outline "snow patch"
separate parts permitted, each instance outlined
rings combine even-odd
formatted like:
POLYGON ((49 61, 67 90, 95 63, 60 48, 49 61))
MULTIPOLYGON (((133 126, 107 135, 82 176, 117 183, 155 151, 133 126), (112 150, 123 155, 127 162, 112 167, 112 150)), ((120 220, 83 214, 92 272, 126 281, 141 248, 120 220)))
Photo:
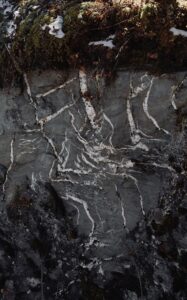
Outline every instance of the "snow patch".
POLYGON ((174 36, 176 36, 180 35, 184 37, 187 37, 187 31, 181 30, 174 27, 173 26, 170 30, 170 32, 172 32, 174 36))
POLYGON ((105 39, 107 40, 94 41, 89 43, 89 46, 99 46, 99 45, 112 49, 116 46, 113 44, 113 40, 115 36, 116 35, 111 35, 107 38, 105 39))
POLYGON ((12 7, 13 7, 9 2, 9 1, 4 0, 0 0, 0 9, 3 9, 3 14, 5 15, 10 12, 12 11, 12 7))
POLYGON ((5 17, 6 21, 7 19, 6 30, 6 36, 10 37, 14 36, 17 26, 15 23, 16 18, 20 16, 20 12, 18 8, 16 11, 13 5, 8 2, 10 1, 4 0, 0 0, 0 9, 4 12, 2 12, 5 17), (12 19, 10 19, 11 13, 12 15, 12 19))
POLYGON ((13 20, 12 20, 8 22, 7 27, 7 36, 9 36, 9 37, 14 35, 15 31, 17 26, 15 24, 13 20))
POLYGON ((65 34, 64 33, 62 30, 63 20, 62 16, 57 16, 57 17, 51 24, 42 26, 42 29, 45 30, 46 28, 50 28, 49 33, 50 34, 56 37, 57 38, 63 38, 65 34))

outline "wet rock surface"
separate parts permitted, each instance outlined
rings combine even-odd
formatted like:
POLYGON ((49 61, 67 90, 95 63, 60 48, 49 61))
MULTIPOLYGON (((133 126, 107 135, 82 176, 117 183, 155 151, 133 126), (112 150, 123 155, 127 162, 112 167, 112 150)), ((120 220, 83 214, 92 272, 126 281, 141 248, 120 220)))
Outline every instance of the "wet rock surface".
POLYGON ((1 109, 0 114, 0 178, 1 200, 0 235, 0 286, 2 299, 165 299, 185 299, 187 294, 186 285, 187 259, 186 212, 187 208, 186 155, 187 130, 186 125, 187 80, 185 72, 158 77, 142 72, 135 73, 119 70, 116 79, 108 85, 102 76, 82 70, 68 74, 51 71, 24 75, 25 89, 22 93, 19 88, 0 90, 1 109))

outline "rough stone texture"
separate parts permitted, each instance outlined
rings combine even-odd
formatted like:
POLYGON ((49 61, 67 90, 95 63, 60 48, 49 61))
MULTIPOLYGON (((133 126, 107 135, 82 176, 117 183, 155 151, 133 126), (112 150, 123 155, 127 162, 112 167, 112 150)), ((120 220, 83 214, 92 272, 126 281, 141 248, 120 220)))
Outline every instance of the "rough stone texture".
POLYGON ((116 79, 111 84, 106 84, 103 78, 83 70, 68 75, 51 71, 25 75, 26 90, 22 94, 19 89, 0 90, 1 107, 0 116, 0 180, 1 188, 0 263, 0 286, 3 299, 164 299, 186 299, 187 248, 186 221, 187 198, 186 169, 186 122, 187 78, 184 72, 156 77, 143 72, 136 73, 119 70, 116 79))

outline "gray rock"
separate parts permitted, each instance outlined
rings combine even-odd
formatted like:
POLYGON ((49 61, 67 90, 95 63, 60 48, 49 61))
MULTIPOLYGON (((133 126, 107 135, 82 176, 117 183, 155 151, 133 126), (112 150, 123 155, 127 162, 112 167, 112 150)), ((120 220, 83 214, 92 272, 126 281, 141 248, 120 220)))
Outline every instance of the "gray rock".
POLYGON ((185 281, 180 285, 180 273, 187 272, 184 266, 186 246, 185 232, 186 220, 184 216, 186 209, 185 196, 187 192, 186 177, 186 116, 185 99, 187 92, 185 85, 173 94, 173 86, 179 86, 185 75, 181 73, 157 77, 143 72, 132 73, 124 70, 120 70, 115 81, 106 86, 103 78, 95 79, 91 71, 84 74, 76 72, 59 74, 55 71, 37 72, 29 74, 28 81, 31 89, 32 97, 26 91, 21 95, 18 89, 0 91, 1 110, 0 115, 0 128, 4 129, 0 137, 0 180, 9 220, 4 215, 0 227, 1 251, 9 248, 11 262, 16 264, 10 269, 14 276, 8 271, 9 263, 1 266, 8 280, 13 280, 16 291, 22 293, 24 299, 32 299, 41 293, 42 285, 47 299, 70 299, 97 299, 95 295, 99 294, 100 299, 114 299, 115 294, 120 299, 162 299, 166 296, 183 297, 186 292, 185 281), (43 278, 41 285, 31 286, 24 278, 24 272, 28 272, 28 278, 43 278), (24 283, 18 288, 23 279, 24 283))

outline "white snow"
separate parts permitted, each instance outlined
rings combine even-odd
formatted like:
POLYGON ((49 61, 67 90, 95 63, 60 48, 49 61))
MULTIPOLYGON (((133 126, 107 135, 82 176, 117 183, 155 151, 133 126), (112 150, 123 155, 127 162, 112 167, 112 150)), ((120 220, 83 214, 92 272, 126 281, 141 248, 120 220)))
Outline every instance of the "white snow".
POLYGON ((175 36, 182 35, 180 36, 187 37, 187 31, 181 30, 174 27, 173 26, 170 30, 173 34, 175 36))
POLYGON ((51 24, 42 26, 42 29, 45 30, 46 28, 50 28, 49 33, 49 34, 53 35, 57 38, 63 38, 65 34, 64 33, 62 30, 63 20, 62 16, 57 16, 57 17, 51 24))
POLYGON ((38 8, 39 6, 40 5, 36 5, 31 8, 34 9, 34 10, 38 8))
POLYGON ((14 11, 13 16, 14 14, 14 18, 16 18, 20 16, 20 8, 18 8, 18 9, 14 11))
POLYGON ((0 9, 1 9, 5 10, 3 12, 4 15, 7 15, 5 14, 12 11, 12 7, 13 7, 9 2, 9 1, 4 0, 0 0, 0 9))
POLYGON ((8 20, 6 30, 7 28, 7 34, 5 34, 9 37, 12 37, 14 34, 16 30, 17 26, 15 23, 15 19, 20 15, 20 12, 18 8, 16 11, 12 4, 8 3, 10 2, 6 0, 0 0, 0 9, 4 10, 3 11, 3 15, 6 17, 7 14, 8 18, 9 18, 10 13, 13 13, 13 15, 12 19, 8 20))
POLYGON ((89 43, 89 46, 96 46, 100 45, 111 49, 115 47, 114 43, 113 45, 113 40, 115 36, 116 35, 111 35, 107 38, 105 39, 107 40, 94 41, 89 43))
POLYGON ((7 36, 12 36, 13 35, 15 31, 17 26, 15 24, 13 20, 10 20, 7 25, 7 36))

